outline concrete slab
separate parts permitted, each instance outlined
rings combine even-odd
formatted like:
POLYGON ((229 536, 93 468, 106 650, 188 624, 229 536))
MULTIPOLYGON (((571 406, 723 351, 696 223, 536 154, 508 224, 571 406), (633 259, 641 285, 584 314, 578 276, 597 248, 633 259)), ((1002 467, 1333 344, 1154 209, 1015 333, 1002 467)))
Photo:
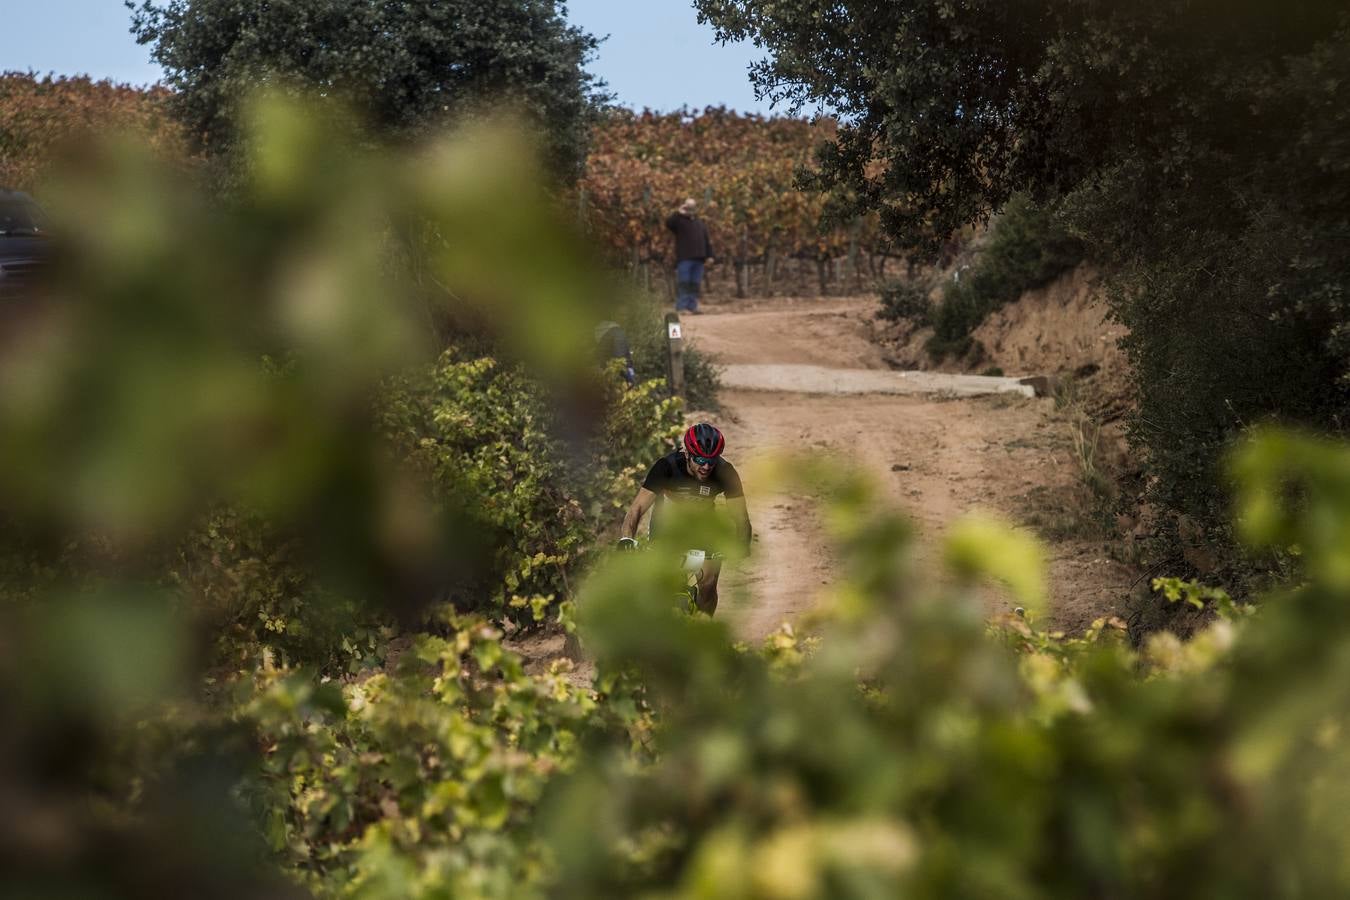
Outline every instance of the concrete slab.
POLYGON ((1028 397, 1036 396, 1034 388, 1014 378, 916 371, 891 371, 867 369, 838 369, 812 365, 784 364, 733 364, 722 367, 722 386, 731 389, 790 392, 813 394, 948 394, 956 396, 974 396, 1001 393, 1010 393, 1028 397))

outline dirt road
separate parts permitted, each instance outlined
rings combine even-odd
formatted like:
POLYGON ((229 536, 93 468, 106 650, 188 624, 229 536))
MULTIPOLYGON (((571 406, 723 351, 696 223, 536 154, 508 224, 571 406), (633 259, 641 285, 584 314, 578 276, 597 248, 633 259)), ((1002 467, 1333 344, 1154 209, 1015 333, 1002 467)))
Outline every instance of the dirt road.
MULTIPOLYGON (((949 394, 905 394, 834 391, 827 384, 784 378, 782 392, 771 391, 772 384, 756 383, 757 390, 723 389, 723 411, 706 416, 728 433, 728 457, 737 461, 778 448, 807 448, 840 454, 872 470, 896 503, 918 524, 920 568, 934 572, 940 537, 952 521, 971 509, 985 509, 1022 522, 1061 515, 1079 477, 1067 424, 1055 414, 1053 401, 1005 394, 956 399, 949 394)), ((862 298, 830 301, 777 301, 748 306, 708 306, 706 315, 684 317, 685 333, 693 344, 731 367, 812 366, 834 369, 885 371, 879 350, 868 337, 875 300, 862 298)), ((829 553, 808 500, 763 495, 750 480, 746 487, 757 538, 754 561, 728 576, 720 615, 729 619, 742 637, 755 641, 812 606, 832 575, 829 553)), ((1134 577, 1131 568, 1106 557, 1103 542, 1068 536, 1049 544, 1052 625, 1072 633, 1082 630, 1096 617, 1115 613, 1122 604, 1134 577)), ((866 385, 868 379, 847 375, 847 382, 866 385)))

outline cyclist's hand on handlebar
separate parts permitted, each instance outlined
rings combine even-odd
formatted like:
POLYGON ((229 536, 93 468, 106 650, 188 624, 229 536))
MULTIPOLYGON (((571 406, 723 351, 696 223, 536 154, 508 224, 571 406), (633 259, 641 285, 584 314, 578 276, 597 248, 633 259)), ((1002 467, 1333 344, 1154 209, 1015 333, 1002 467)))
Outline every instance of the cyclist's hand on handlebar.
POLYGON ((633 551, 638 549, 638 543, 635 538, 627 537, 619 538, 617 545, 617 549, 622 552, 625 551, 633 551))

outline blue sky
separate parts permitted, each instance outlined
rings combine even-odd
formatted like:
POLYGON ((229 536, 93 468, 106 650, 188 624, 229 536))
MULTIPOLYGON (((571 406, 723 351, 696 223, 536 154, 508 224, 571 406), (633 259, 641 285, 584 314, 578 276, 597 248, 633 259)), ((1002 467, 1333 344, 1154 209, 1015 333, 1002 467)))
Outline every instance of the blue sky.
MULTIPOLYGON (((569 19, 600 38, 609 35, 591 66, 625 105, 667 110, 686 105, 695 108, 723 104, 742 111, 770 112, 767 104, 756 101, 745 70, 760 54, 752 45, 718 46, 709 27, 700 25, 689 0, 569 0, 569 19)), ((148 49, 137 45, 128 31, 129 15, 121 0, 1 0, 0 70, 34 70, 40 73, 85 74, 139 85, 159 79, 159 69, 149 61, 148 49)))

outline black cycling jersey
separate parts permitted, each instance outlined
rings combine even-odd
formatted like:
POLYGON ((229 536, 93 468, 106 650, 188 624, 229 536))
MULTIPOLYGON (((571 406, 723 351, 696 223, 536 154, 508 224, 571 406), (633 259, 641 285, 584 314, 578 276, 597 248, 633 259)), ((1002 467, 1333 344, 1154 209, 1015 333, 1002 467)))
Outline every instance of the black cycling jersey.
POLYGON ((688 472, 684 452, 677 450, 657 461, 646 476, 642 486, 663 498, 713 501, 716 496, 723 494, 728 498, 744 497, 741 481, 735 468, 726 458, 719 459, 705 482, 688 472))
POLYGON ((719 459, 706 481, 701 481, 695 476, 689 474, 683 452, 678 450, 656 461, 643 482, 643 487, 657 494, 658 500, 651 513, 649 533, 655 536, 659 531, 659 524, 663 518, 659 510, 668 502, 705 502, 711 505, 717 495, 724 495, 729 498, 743 497, 741 481, 735 467, 725 459, 719 459))
POLYGON ((643 486, 656 495, 656 505, 652 510, 652 521, 647 530, 655 535, 657 520, 660 516, 657 512, 666 501, 684 502, 689 501, 711 503, 718 494, 725 494, 728 498, 745 497, 745 491, 741 491, 741 476, 727 459, 719 459, 705 482, 688 473, 683 451, 676 451, 670 455, 661 457, 643 479, 643 486))

